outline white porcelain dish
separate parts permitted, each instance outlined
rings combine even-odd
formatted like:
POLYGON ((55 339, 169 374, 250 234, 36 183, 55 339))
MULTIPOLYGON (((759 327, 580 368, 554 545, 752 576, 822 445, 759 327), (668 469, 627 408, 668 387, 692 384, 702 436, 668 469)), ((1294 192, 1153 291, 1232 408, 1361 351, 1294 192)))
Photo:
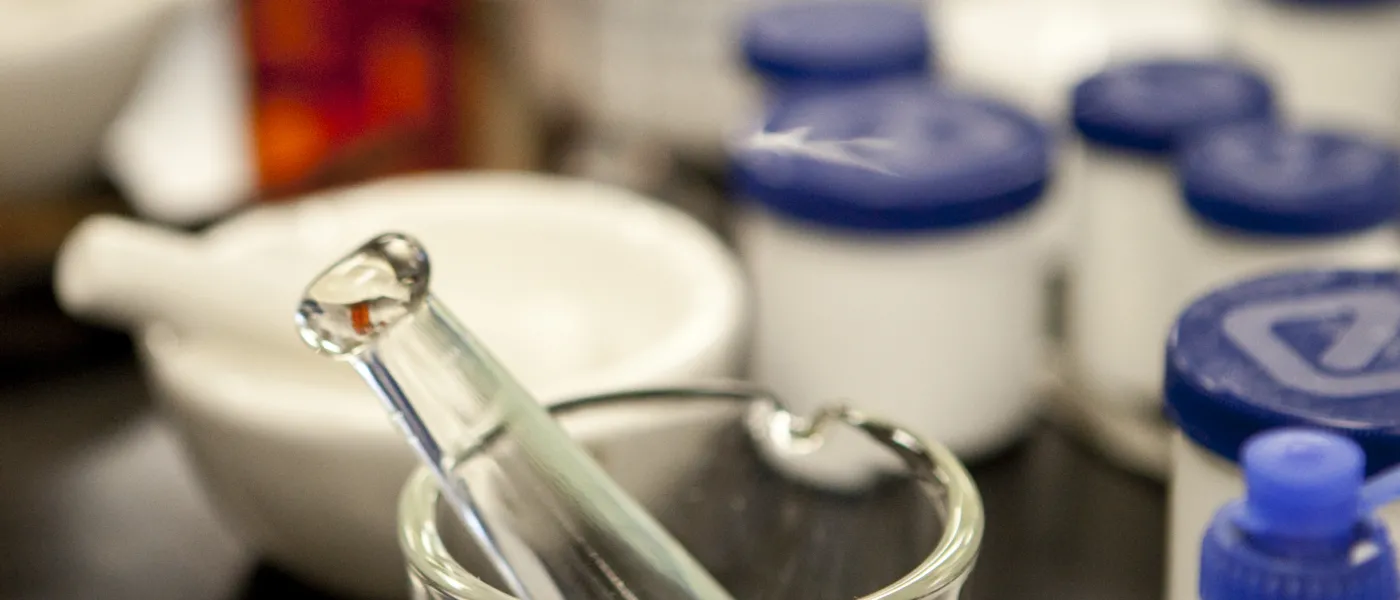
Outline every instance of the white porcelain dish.
POLYGON ((371 393, 348 369, 300 347, 290 322, 295 300, 285 302, 286 324, 256 321, 277 318, 275 309, 246 311, 269 297, 292 295, 332 259, 378 232, 395 229, 420 237, 432 255, 435 291, 545 401, 610 390, 735 375, 745 337, 748 311, 742 277, 733 257, 703 226, 656 202, 609 186, 537 175, 465 174, 396 179, 336 192, 297 205, 257 209, 173 250, 199 259, 173 269, 117 260, 127 248, 145 248, 127 257, 153 256, 163 231, 144 241, 116 238, 143 234, 133 227, 81 227, 64 250, 57 275, 60 300, 71 313, 125 322, 138 334, 151 381, 178 424, 212 501, 257 550, 299 575, 334 590, 369 597, 400 597, 408 591, 394 534, 396 497, 415 460, 371 393), (124 268, 140 289, 162 294, 156 279, 195 276, 180 299, 145 298, 109 280, 124 268), (211 307, 205 322, 196 307, 180 305, 207 297, 211 288, 236 296, 211 307), (112 311, 103 301, 140 305, 112 311), (271 283, 237 291, 260 277, 271 283))

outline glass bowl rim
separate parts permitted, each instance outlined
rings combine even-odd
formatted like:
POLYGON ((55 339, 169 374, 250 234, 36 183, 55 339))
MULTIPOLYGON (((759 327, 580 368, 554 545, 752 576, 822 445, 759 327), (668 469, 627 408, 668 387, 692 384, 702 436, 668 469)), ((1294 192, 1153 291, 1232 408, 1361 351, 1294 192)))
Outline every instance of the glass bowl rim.
MULTIPOLYGON (((893 583, 857 600, 923 600, 957 588, 972 570, 980 549, 984 528, 983 504, 973 479, 953 453, 944 446, 902 428, 869 417, 856 410, 841 408, 832 411, 832 417, 861 429, 886 444, 898 444, 908 460, 917 462, 929 476, 921 478, 924 483, 938 486, 944 494, 945 528, 936 547, 918 566, 893 583)), ((398 539, 409 570, 420 583, 442 593, 479 600, 518 600, 477 578, 454 560, 443 542, 436 525, 439 488, 430 470, 420 465, 408 479, 399 498, 398 539)), ((742 384, 643 389, 587 396, 551 405, 550 412, 578 409, 588 405, 662 398, 702 399, 769 403, 780 412, 787 412, 782 403, 764 389, 742 384)))

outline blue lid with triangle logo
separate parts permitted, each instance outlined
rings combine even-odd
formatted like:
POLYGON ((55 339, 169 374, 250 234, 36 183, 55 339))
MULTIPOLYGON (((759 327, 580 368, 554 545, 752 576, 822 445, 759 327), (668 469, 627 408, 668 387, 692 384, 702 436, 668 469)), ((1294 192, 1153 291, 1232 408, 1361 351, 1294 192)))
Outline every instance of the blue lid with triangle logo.
POLYGON ((1194 302, 1180 316, 1168 340, 1165 385, 1166 411, 1188 438, 1226 459, 1237 461, 1241 445, 1249 437, 1264 430, 1286 426, 1308 426, 1327 429, 1356 440, 1367 453, 1367 471, 1372 473, 1400 463, 1400 273, 1388 271, 1319 270, 1284 273, 1246 281, 1216 291, 1194 302))

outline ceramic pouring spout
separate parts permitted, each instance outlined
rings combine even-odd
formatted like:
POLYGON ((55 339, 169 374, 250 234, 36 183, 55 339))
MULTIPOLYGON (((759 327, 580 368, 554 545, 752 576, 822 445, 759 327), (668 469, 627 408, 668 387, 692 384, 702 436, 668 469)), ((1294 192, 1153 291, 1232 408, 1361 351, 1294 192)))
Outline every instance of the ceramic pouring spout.
POLYGON ((288 336, 293 329, 286 323, 286 314, 301 293, 295 284, 263 272, 257 264, 242 264, 238 257, 223 256, 204 239, 120 217, 101 215, 85 219, 67 238, 57 257, 54 276, 55 294, 62 308, 71 315, 101 324, 134 331, 159 322, 181 331, 206 333, 228 341, 243 340, 267 347, 295 349, 295 341, 288 336))

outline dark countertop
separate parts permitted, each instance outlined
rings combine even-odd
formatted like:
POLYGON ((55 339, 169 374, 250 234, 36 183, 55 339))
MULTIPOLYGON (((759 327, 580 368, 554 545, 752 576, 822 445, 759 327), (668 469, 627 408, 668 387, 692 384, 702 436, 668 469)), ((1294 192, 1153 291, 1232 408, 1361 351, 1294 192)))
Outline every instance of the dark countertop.
MULTIPOLYGON (((68 600, 76 597, 109 600, 234 600, 270 598, 329 598, 258 562, 218 521, 193 477, 171 428, 155 413, 133 357, 123 352, 106 362, 57 370, 22 382, 0 380, 0 600, 68 600)), ((994 460, 971 466, 986 503, 989 525, 983 553, 965 598, 972 600, 1146 600, 1160 597, 1162 582, 1164 499, 1161 486, 1118 471, 1049 426, 1041 426, 1027 442, 994 460)))

